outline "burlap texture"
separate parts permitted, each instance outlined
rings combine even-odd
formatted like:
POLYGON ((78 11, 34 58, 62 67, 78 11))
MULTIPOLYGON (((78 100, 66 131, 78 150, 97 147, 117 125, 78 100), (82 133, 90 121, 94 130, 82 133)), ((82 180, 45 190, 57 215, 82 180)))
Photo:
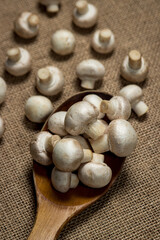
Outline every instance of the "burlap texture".
POLYGON ((101 61, 107 70, 104 79, 99 89, 115 95, 125 83, 119 76, 120 64, 128 51, 132 49, 139 49, 150 65, 148 79, 142 85, 144 92, 144 101, 149 105, 149 111, 147 115, 139 119, 133 113, 130 121, 138 133, 139 139, 136 150, 131 156, 127 158, 120 176, 110 191, 97 202, 73 219, 64 229, 59 237, 59 240, 98 239, 140 239, 144 240, 149 239, 160 240, 159 225, 160 204, 159 199, 160 194, 159 167, 160 154, 159 149, 159 125, 160 103, 159 91, 160 83, 160 0, 147 0, 143 1, 135 0, 109 0, 91 1, 99 8, 99 20, 97 26, 90 30, 80 30, 72 24, 71 17, 74 1, 64 0, 60 11, 55 17, 48 17, 43 7, 39 7, 36 0, 0 0, 0 75, 4 77, 8 86, 6 102, 0 106, 0 112, 6 123, 6 130, 3 138, 0 142, 0 155, 1 169, 0 173, 1 185, 1 193, 0 197, 1 207, 1 234, 0 239, 7 240, 23 240, 27 238, 33 226, 36 213, 36 200, 32 176, 32 159, 29 152, 29 142, 33 135, 40 130, 42 125, 31 123, 24 117, 24 105, 29 96, 36 95, 35 84, 35 74, 38 69, 48 64, 53 64, 63 71, 65 78, 65 87, 63 93, 56 98, 51 98, 55 107, 74 94, 82 90, 76 78, 75 69, 77 64, 81 61, 88 58, 95 58, 101 61), (30 51, 33 61, 33 69, 26 77, 14 78, 4 71, 4 63, 7 49, 14 46, 22 46, 30 51), (13 34, 13 22, 18 13, 27 10, 34 12, 39 14, 41 23, 39 36, 33 40, 23 40, 13 34), (51 51, 50 44, 51 33, 60 28, 70 29, 76 35, 76 48, 73 55, 66 57, 59 57, 51 51), (97 54, 90 49, 90 40, 95 29, 108 27, 115 33, 116 41, 116 51, 108 57, 97 54))

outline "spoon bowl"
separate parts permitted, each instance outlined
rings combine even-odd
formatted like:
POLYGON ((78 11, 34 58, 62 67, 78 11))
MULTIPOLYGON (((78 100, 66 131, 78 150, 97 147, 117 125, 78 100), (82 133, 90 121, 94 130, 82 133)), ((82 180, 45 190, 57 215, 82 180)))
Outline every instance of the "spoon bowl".
MULTIPOLYGON (((51 182, 51 174, 52 168, 51 166, 47 167, 42 166, 34 161, 33 166, 33 175, 36 192, 38 206, 37 213, 36 221, 33 229, 29 237, 29 240, 50 240, 57 239, 60 232, 66 223, 74 216, 90 205, 97 200, 108 191, 115 181, 119 174, 125 159, 118 157, 110 152, 104 153, 105 158, 105 162, 112 170, 112 178, 109 184, 105 187, 96 189, 90 188, 80 183, 77 188, 71 189, 66 193, 61 193, 57 191, 52 187, 51 182)), ((105 100, 109 100, 112 96, 104 92, 96 91, 84 91, 73 96, 67 100, 57 108, 54 112, 63 111, 67 111, 71 105, 77 102, 82 100, 86 95, 91 94, 95 94, 105 100)), ((43 126, 42 131, 48 131, 48 119, 43 126)), ((107 117, 105 120, 108 121, 107 117)))

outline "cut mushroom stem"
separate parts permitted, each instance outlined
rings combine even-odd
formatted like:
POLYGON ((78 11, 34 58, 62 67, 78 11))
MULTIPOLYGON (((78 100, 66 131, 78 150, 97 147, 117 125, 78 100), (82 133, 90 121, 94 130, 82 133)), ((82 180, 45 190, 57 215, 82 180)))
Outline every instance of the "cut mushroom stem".
POLYGON ((75 6, 77 10, 78 13, 82 15, 86 13, 88 10, 88 5, 87 1, 83 0, 80 0, 76 2, 75 6))
POLYGON ((52 135, 51 137, 47 139, 45 147, 46 147, 46 151, 52 153, 53 151, 53 149, 57 142, 61 140, 60 136, 56 135, 52 135))
POLYGON ((71 177, 70 188, 76 188, 78 186, 79 182, 78 176, 75 174, 71 173, 71 177))
POLYGON ((103 120, 101 120, 97 119, 96 121, 89 124, 88 125, 85 130, 85 132, 90 138, 95 140, 104 134, 108 127, 108 124, 103 120))
POLYGON ((129 65, 132 69, 136 70, 141 68, 141 53, 140 52, 136 50, 133 50, 129 52, 129 65))
POLYGON ((50 4, 52 5, 48 5, 47 8, 47 12, 51 13, 55 13, 59 11, 59 7, 58 4, 50 4))
POLYGON ((31 27, 37 27, 39 23, 39 19, 37 15, 33 14, 31 14, 28 19, 28 23, 30 26, 31 27))
POLYGON ((132 108, 137 115, 139 117, 140 117, 146 113, 148 110, 148 106, 142 101, 138 101, 140 102, 137 102, 133 104, 132 103, 132 108))
POLYGON ((110 40, 112 33, 109 29, 103 29, 105 30, 101 30, 99 34, 99 39, 101 42, 105 42, 105 43, 110 41, 110 40))
POLYGON ((104 155, 103 154, 93 153, 93 156, 91 162, 100 163, 104 163, 104 155))
POLYGON ((106 113, 109 107, 109 101, 107 100, 102 100, 100 107, 100 111, 103 113, 106 113))
POLYGON ((84 156, 82 160, 81 159, 81 163, 85 163, 91 161, 93 156, 93 152, 89 149, 83 149, 84 156))
POLYGON ((20 58, 20 54, 21 56, 19 48, 12 48, 8 50, 7 53, 8 59, 12 61, 17 62, 20 58))
POLYGON ((39 79, 41 82, 41 83, 45 83, 44 84, 49 82, 51 79, 51 75, 48 69, 46 68, 42 68, 38 70, 37 75, 39 79))

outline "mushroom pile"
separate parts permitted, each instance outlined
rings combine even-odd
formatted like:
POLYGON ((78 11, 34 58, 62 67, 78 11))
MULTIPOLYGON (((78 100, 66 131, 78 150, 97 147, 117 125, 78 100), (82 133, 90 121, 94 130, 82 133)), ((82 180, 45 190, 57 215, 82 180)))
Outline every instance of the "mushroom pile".
POLYGON ((119 157, 125 157, 131 154, 135 149, 137 141, 137 134, 131 124, 127 121, 131 113, 131 105, 128 99, 122 96, 117 96, 113 97, 108 101, 101 99, 98 95, 90 93, 92 94, 87 95, 80 101, 75 103, 66 111, 60 111, 52 114, 48 120, 48 131, 42 131, 34 136, 30 144, 30 151, 34 160, 40 164, 46 166, 51 165, 53 168, 51 175, 51 183, 56 190, 63 193, 67 192, 71 188, 76 188, 80 181, 85 185, 92 188, 100 188, 106 186, 110 181, 112 177, 112 170, 104 161, 104 157, 103 153, 110 151, 119 157), (105 114, 108 119, 107 121, 111 120, 109 124, 106 121, 105 114))

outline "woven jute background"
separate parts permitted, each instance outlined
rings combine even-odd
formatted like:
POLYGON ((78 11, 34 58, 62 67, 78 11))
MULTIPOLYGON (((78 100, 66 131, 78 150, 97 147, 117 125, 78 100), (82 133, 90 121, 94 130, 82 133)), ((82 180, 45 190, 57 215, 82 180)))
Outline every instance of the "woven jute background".
POLYGON ((139 139, 137 147, 133 154, 126 159, 122 172, 114 185, 106 195, 72 220, 62 231, 59 240, 84 239, 92 240, 97 239, 101 240, 108 239, 130 239, 155 240, 160 238, 159 226, 160 206, 160 167, 159 163, 160 159, 159 145, 160 101, 160 69, 160 0, 147 0, 143 1, 135 0, 110 0, 92 1, 99 10, 99 20, 97 26, 90 30, 80 30, 72 24, 71 16, 75 1, 64 0, 60 11, 55 17, 48 17, 44 8, 39 6, 36 0, 0 0, 0 75, 6 80, 8 88, 6 101, 0 107, 0 113, 6 122, 6 130, 3 138, 0 142, 0 156, 1 168, 0 172, 1 188, 0 200, 1 204, 0 214, 1 224, 1 234, 0 239, 7 240, 23 240, 27 238, 33 226, 36 213, 36 200, 32 175, 32 159, 29 152, 29 143, 33 135, 41 129, 42 125, 34 124, 28 121, 24 115, 24 105, 29 96, 38 94, 35 88, 35 74, 39 68, 52 63, 63 71, 65 78, 65 85, 63 93, 51 99, 55 108, 66 99, 81 90, 75 72, 76 65, 81 61, 88 58, 95 58, 101 61, 106 69, 104 80, 98 88, 111 94, 115 95, 123 85, 127 84, 119 75, 120 64, 130 49, 139 49, 150 65, 149 74, 145 82, 140 85, 144 91, 144 101, 149 105, 149 111, 147 115, 139 119, 133 113, 130 120, 137 132, 139 139), (18 78, 13 77, 4 71, 4 63, 7 49, 14 46, 21 46, 27 48, 32 55, 33 63, 32 71, 26 76, 18 78), (27 10, 38 13, 41 23, 39 36, 35 39, 27 41, 19 38, 13 32, 13 22, 19 13, 27 10), (71 30, 76 36, 76 48, 73 55, 66 57, 59 57, 51 51, 50 44, 51 35, 55 30, 65 28, 71 30), (117 44, 114 53, 108 57, 97 54, 90 48, 90 40, 95 29, 109 27, 115 34, 117 44))

